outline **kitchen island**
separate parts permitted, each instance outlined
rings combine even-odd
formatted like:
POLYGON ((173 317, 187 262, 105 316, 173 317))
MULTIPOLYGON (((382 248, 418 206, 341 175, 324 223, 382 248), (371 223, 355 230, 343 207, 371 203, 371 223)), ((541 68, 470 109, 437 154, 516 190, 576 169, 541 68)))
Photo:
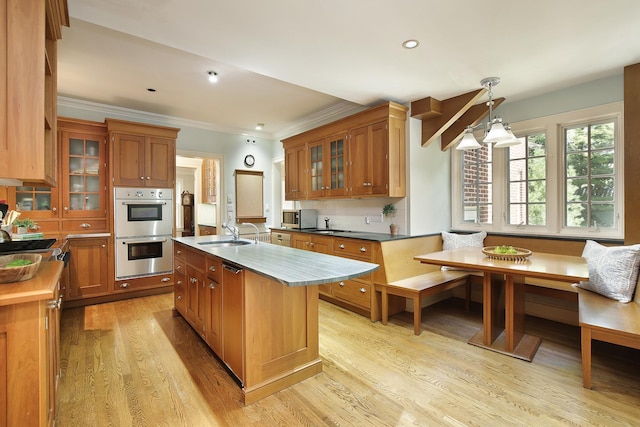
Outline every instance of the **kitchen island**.
POLYGON ((242 403, 249 404, 312 376, 322 371, 322 362, 319 357, 318 334, 318 285, 367 275, 378 268, 376 264, 299 250, 292 248, 243 240, 233 244, 230 236, 203 236, 174 238, 175 308, 205 341, 238 381, 242 389, 242 403))

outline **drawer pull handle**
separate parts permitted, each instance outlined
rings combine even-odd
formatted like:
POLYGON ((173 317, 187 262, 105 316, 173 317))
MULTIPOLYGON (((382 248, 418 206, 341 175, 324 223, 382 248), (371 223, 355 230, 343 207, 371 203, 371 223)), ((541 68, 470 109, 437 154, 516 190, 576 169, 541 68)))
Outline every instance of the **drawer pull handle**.
POLYGON ((344 244, 340 244, 339 247, 340 249, 344 249, 345 248, 344 244))
POLYGON ((209 285, 209 288, 213 290, 214 288, 215 290, 215 283, 211 282, 209 285))
POLYGON ((360 251, 364 253, 365 251, 366 253, 366 248, 365 247, 361 247, 360 250, 360 251))
POLYGON ((209 267, 209 269, 211 272, 215 272, 216 270, 215 265, 214 267, 213 265, 209 267))
POLYGON ((120 284, 121 289, 122 288, 126 288, 130 287, 130 284, 125 282, 125 283, 120 284))
POLYGON ((161 282, 164 282, 165 283, 170 281, 171 279, 167 277, 164 278, 163 279, 162 277, 161 282))
POLYGON ((177 265, 179 266, 176 266, 176 270, 179 270, 177 271, 181 270, 182 266, 181 265, 177 265))
POLYGON ((177 285, 182 285, 182 281, 180 280, 178 280, 177 283, 177 285))
POLYGON ((197 278, 193 277, 190 278, 190 283, 195 283, 197 282, 197 278))
POLYGON ((91 227, 91 224, 89 223, 83 223, 79 225, 81 226, 79 227, 86 229, 91 227))
POLYGON ((341 281, 340 283, 339 281, 339 286, 342 287, 346 286, 345 285, 345 283, 341 281))
POLYGON ((359 291, 364 294, 365 292, 366 294, 366 289, 364 288, 360 288, 359 291))

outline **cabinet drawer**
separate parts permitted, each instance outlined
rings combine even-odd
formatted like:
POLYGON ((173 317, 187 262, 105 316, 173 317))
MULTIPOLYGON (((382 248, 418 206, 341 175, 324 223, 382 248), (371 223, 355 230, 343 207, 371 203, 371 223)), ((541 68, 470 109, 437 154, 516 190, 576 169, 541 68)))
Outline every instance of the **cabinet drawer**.
POLYGON ((331 295, 332 284, 330 283, 326 283, 328 284, 323 284, 319 285, 319 292, 326 295, 331 295))
POLYGON ((85 233, 104 232, 108 231, 107 220, 105 219, 88 219, 84 220, 66 220, 62 222, 62 231, 68 233, 85 233))
POLYGON ((186 262, 177 258, 174 258, 174 272, 177 274, 185 275, 186 273, 186 262))
POLYGON ((347 280, 336 283, 332 285, 332 295, 337 298, 341 299, 355 305, 368 309, 371 307, 371 285, 351 280, 347 280))
POLYGON ((174 274, 164 274, 162 275, 116 281, 114 283, 114 291, 128 291, 135 290, 174 285, 174 274))
POLYGON ((222 264, 220 258, 210 257, 206 257, 206 272, 208 277, 213 280, 219 283, 221 282, 221 274, 222 264))
POLYGON ((185 249, 183 245, 179 244, 175 244, 173 245, 174 251, 174 259, 179 259, 183 261, 185 260, 185 249))
POLYGON ((373 243, 369 241, 365 241, 350 239, 344 239, 336 238, 334 243, 333 254, 337 256, 355 257, 362 260, 369 261, 373 258, 373 243))
MULTIPOLYGON (((36 220, 37 226, 37 232, 48 233, 55 233, 59 232, 59 221, 54 221, 36 220)), ((15 226, 13 232, 16 233, 15 226)), ((28 231, 32 233, 32 230, 28 231)), ((25 215, 25 213, 22 214, 25 215)))
POLYGON ((205 269, 205 254, 191 250, 186 250, 186 262, 189 266, 202 271, 205 269))

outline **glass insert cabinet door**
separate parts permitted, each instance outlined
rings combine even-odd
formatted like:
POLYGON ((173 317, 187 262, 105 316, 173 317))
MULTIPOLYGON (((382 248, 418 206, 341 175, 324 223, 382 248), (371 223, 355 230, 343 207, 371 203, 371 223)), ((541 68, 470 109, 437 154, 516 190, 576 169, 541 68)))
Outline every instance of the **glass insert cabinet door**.
POLYGON ((339 190, 345 190, 345 138, 341 136, 339 137, 335 137, 329 142, 330 150, 330 170, 331 182, 330 187, 332 195, 337 195, 343 193, 339 190))
POLYGON ((15 206, 10 208, 22 212, 22 218, 38 219, 51 218, 57 217, 58 203, 58 193, 55 188, 45 187, 15 186, 15 206))
POLYGON ((63 177, 62 209, 63 217, 76 217, 101 216, 105 214, 105 190, 106 186, 105 169, 105 160, 106 150, 104 142, 98 136, 67 133, 63 131, 63 149, 62 164, 64 172, 63 177))

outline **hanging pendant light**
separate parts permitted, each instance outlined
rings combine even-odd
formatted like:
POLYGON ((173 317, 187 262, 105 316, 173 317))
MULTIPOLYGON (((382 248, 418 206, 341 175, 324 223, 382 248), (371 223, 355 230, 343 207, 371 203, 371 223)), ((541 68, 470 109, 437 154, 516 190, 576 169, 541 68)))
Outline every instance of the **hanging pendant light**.
MULTIPOLYGON (((489 117, 490 121, 484 125, 485 135, 482 142, 487 143, 496 143, 495 148, 503 148, 519 144, 520 142, 511 131, 508 125, 502 123, 502 118, 497 116, 493 117, 493 95, 492 88, 501 82, 499 77, 490 77, 482 80, 481 85, 487 89, 489 98, 487 105, 489 108, 489 117)), ((468 126, 463 137, 458 145, 455 149, 463 150, 476 149, 482 147, 473 136, 473 127, 468 126)))

